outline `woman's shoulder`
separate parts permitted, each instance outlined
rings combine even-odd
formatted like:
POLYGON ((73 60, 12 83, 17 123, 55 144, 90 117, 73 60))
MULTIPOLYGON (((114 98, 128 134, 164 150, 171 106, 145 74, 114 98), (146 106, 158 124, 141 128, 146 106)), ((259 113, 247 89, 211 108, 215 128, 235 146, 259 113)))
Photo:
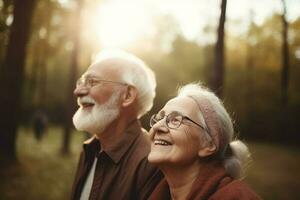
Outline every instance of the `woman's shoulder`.
POLYGON ((249 185, 248 185, 244 182, 240 180, 234 180, 230 181, 225 180, 221 181, 220 185, 217 191, 211 196, 210 200, 215 200, 219 199, 226 200, 261 200, 261 198, 251 189, 249 185))

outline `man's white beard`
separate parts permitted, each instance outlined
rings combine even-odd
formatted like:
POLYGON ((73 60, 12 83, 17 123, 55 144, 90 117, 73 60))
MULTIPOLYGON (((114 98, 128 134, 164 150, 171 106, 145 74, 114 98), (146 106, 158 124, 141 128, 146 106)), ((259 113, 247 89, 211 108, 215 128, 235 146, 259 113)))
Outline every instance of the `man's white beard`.
POLYGON ((85 110, 81 105, 79 108, 76 112, 73 117, 73 123, 76 129, 80 131, 84 131, 88 132, 92 134, 101 134, 109 124, 113 121, 118 117, 120 112, 117 105, 119 100, 120 94, 119 92, 115 92, 106 103, 100 105, 91 98, 92 97, 86 96, 81 98, 80 101, 84 101, 91 102, 95 104, 92 109, 93 110, 85 110))

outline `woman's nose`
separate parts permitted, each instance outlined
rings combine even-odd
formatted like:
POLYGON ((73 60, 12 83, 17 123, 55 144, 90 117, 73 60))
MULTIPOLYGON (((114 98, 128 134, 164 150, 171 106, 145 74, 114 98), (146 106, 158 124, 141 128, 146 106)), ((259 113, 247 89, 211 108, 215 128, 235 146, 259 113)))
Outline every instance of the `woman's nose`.
POLYGON ((169 130, 165 123, 163 121, 165 120, 160 120, 160 121, 153 125, 149 132, 150 139, 153 140, 155 135, 158 134, 165 134, 169 132, 169 130), (161 123, 162 122, 164 123, 161 123))
POLYGON ((165 120, 167 119, 164 118, 162 119, 156 123, 154 124, 152 128, 154 132, 167 133, 169 130, 169 128, 168 128, 165 120))

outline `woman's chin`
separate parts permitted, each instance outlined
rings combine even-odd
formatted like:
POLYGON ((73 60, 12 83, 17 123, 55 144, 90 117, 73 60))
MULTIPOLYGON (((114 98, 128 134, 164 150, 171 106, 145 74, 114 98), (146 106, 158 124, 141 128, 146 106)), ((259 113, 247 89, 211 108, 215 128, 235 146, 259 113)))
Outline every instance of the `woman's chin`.
POLYGON ((150 154, 148 156, 148 161, 152 164, 157 165, 162 164, 166 162, 166 159, 164 158, 163 157, 159 152, 150 152, 150 154))

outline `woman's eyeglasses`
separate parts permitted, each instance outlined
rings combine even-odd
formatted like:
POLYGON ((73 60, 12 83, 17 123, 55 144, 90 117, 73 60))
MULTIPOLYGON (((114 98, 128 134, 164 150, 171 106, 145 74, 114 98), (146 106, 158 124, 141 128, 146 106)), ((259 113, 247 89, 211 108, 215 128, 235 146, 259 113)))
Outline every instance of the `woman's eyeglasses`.
POLYGON ((191 119, 189 117, 185 116, 178 112, 171 112, 170 114, 166 115, 156 114, 152 115, 152 116, 150 120, 150 127, 152 127, 158 122, 166 117, 165 124, 166 122, 167 127, 171 129, 175 129, 179 128, 183 121, 183 120, 187 120, 193 123, 203 129, 206 130, 204 127, 191 119))

